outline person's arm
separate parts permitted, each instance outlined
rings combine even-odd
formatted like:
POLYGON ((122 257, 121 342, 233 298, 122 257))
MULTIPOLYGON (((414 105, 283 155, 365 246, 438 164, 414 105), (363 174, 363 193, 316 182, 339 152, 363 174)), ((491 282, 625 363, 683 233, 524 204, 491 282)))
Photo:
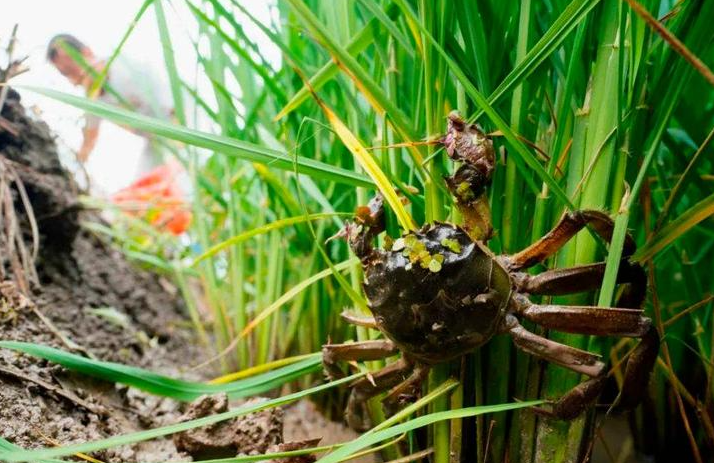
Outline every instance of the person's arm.
POLYGON ((77 158, 79 162, 84 163, 87 161, 97 142, 99 131, 99 119, 93 121, 88 119, 86 124, 82 131, 83 135, 83 139, 82 144, 77 153, 77 158))

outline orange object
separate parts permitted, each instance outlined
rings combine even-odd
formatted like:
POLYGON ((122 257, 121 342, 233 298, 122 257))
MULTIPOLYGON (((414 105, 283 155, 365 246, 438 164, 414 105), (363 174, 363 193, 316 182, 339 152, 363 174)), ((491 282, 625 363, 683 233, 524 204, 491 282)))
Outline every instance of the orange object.
POLYGON ((159 166, 142 176, 130 185, 116 193, 112 197, 112 201, 128 214, 145 219, 151 224, 160 230, 176 235, 180 235, 188 229, 192 216, 185 199, 185 195, 178 183, 178 176, 182 170, 181 166, 173 161, 159 166))

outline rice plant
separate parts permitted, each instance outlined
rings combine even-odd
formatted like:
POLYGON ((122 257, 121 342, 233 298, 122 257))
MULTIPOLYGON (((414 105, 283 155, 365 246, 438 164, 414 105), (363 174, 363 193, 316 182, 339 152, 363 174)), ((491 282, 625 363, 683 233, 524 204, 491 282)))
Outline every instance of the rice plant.
MULTIPOLYGON (((712 456, 712 343, 712 219, 711 132, 714 121, 712 2, 583 0, 538 2, 387 0, 280 0, 271 9, 274 21, 263 24, 252 15, 249 2, 234 0, 147 0, 155 10, 175 102, 177 125, 45 89, 32 89, 102 116, 180 142, 167 144, 192 175, 194 190, 191 244, 155 239, 139 241, 115 229, 114 233, 130 255, 173 276, 184 293, 200 336, 226 372, 263 364, 292 355, 316 352, 327 341, 375 339, 380 333, 366 328, 351 329, 338 316, 345 309, 366 312, 360 265, 341 239, 332 239, 357 207, 381 190, 392 209, 387 216, 388 235, 433 221, 459 221, 459 214, 442 180, 454 167, 438 144, 452 110, 479 124, 494 140, 498 161, 488 193, 495 235, 489 244, 495 253, 512 253, 540 238, 570 209, 598 209, 614 217, 616 228, 609 247, 583 232, 545 265, 550 269, 607 260, 603 286, 594 294, 553 298, 554 302, 609 307, 615 300, 618 268, 627 231, 640 246, 633 258, 648 270, 649 291, 645 309, 664 338, 646 402, 628 417, 636 450, 666 462, 675 457, 703 461, 712 456), (179 75, 172 60, 172 31, 166 27, 165 15, 188 10, 198 27, 190 33, 197 49, 197 77, 179 75), (270 40, 283 56, 277 64, 267 59, 258 44, 270 40), (192 128, 191 120, 210 119, 211 133, 192 128), (207 320, 198 307, 204 299, 211 313, 207 320), (260 37, 245 32, 258 28, 260 37)), ((429 434, 412 433, 410 452, 433 446, 432 462, 471 461, 567 462, 587 459, 609 418, 604 407, 569 422, 542 419, 527 409, 510 412, 478 408, 522 401, 558 398, 581 380, 577 374, 531 359, 513 348, 510 339, 501 335, 465 359, 433 369, 424 397, 454 376, 460 384, 429 402, 429 413, 392 427, 388 434, 372 431, 319 461, 336 461, 384 439, 425 425, 429 434)), ((541 333, 572 346, 600 353, 613 367, 612 375, 621 382, 621 364, 634 342, 554 333, 541 333)), ((322 404, 339 419, 344 402, 339 394, 322 404)), ((375 424, 385 419, 377 400, 370 407, 375 424)), ((403 450, 395 445, 382 452, 388 458, 397 458, 403 450)), ((34 456, 43 459, 68 454, 57 451, 34 456)), ((610 403, 617 392, 607 391, 600 402, 610 403)))

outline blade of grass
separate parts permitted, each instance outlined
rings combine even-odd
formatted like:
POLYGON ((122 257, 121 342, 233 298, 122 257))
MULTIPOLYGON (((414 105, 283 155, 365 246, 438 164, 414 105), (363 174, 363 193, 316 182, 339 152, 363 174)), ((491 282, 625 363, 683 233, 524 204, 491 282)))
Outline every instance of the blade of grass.
POLYGON ((209 384, 224 384, 252 376, 284 366, 296 363, 296 362, 312 358, 322 354, 302 354, 296 356, 284 358, 245 369, 241 371, 232 373, 215 378, 207 383, 209 384))
POLYGON ((186 118, 181 82, 174 58, 174 52, 168 27, 165 16, 163 5, 163 0, 154 1, 155 14, 164 58, 165 66, 169 79, 174 105, 174 114, 176 118, 181 125, 186 125, 186 118))
POLYGON ((408 56, 414 57, 414 50, 406 37, 397 27, 388 15, 386 11, 382 10, 377 3, 369 0, 360 0, 360 2, 379 22, 386 29, 387 29, 392 36, 401 46, 408 56))
POLYGON ((221 42, 226 44, 245 62, 260 76, 266 85, 273 93, 278 102, 285 101, 286 97, 283 90, 269 73, 265 66, 255 61, 246 50, 243 49, 236 41, 232 39, 230 35, 221 28, 218 22, 210 18, 203 12, 187 0, 186 4, 197 19, 203 22, 213 28, 223 41, 221 42))
POLYGON ((364 435, 343 446, 339 449, 320 459, 316 463, 337 463, 343 458, 361 449, 379 442, 412 430, 443 421, 476 416, 487 413, 493 413, 535 406, 543 403, 543 401, 532 401, 518 403, 487 406, 473 407, 434 413, 419 417, 408 421, 404 423, 383 429, 374 433, 364 435))
MULTIPOLYGON (((389 120, 400 135, 406 141, 413 141, 419 139, 418 134, 403 112, 387 97, 385 93, 353 56, 342 47, 335 38, 331 36, 316 17, 302 0, 287 0, 297 14, 308 27, 310 31, 330 53, 337 64, 355 84, 373 108, 380 114, 387 114, 389 120)), ((412 146, 410 152, 418 164, 422 161, 420 152, 412 146)))
MULTIPOLYGON (((528 52, 522 61, 518 63, 489 96, 488 103, 493 106, 531 74, 559 47, 572 31, 592 10, 601 0, 577 0, 570 2, 567 6, 548 29, 528 52)), ((468 119, 476 120, 484 114, 486 110, 482 108, 468 119)), ((400 5, 403 11, 409 11, 406 3, 402 0, 394 0, 395 3, 400 5)), ((411 25, 416 22, 414 13, 407 15, 411 25)))
MULTIPOLYGON (((403 230, 411 231, 416 229, 416 225, 411 217, 406 211, 395 190, 382 170, 372 156, 358 139, 347 127, 337 115, 328 107, 323 103, 320 104, 335 132, 349 150, 355 157, 359 163, 372 179, 395 214, 399 223, 403 230)), ((295 163, 299 164, 300 160, 295 163)))
POLYGON ((714 87, 714 75, 707 65, 686 47, 686 45, 681 41, 648 12, 646 8, 641 4, 634 0, 626 0, 632 9, 659 35, 669 44, 672 49, 690 63, 693 68, 710 84, 714 87))
MULTIPOLYGON (((283 305, 309 286, 326 277, 333 274, 333 270, 328 268, 300 282, 293 286, 289 290, 267 307, 258 313, 246 326, 239 336, 239 338, 245 337, 257 326, 283 305)), ((343 271, 359 263, 359 259, 353 258, 335 265, 334 268, 338 271, 343 271)))
POLYGON ((662 113, 652 133, 649 147, 640 167, 634 184, 631 190, 622 200, 620 208, 616 216, 613 234, 610 244, 611 251, 608 255, 605 272, 598 301, 599 305, 606 306, 610 305, 614 294, 621 255, 627 231, 633 200, 637 199, 644 182, 646 175, 653 160, 663 134, 666 128, 668 120, 676 102, 675 98, 678 91, 673 90, 667 97, 663 105, 662 113))
POLYGON ((654 257, 661 252, 674 241, 691 229, 714 214, 714 194, 703 199, 663 227, 642 247, 632 256, 633 261, 644 262, 654 257))
POLYGON ((696 172, 694 168, 711 141, 714 137, 714 129, 712 129, 692 157, 686 168, 672 189, 660 212, 660 214, 657 220, 656 229, 659 229, 669 214, 671 208, 674 204, 684 192, 683 186, 686 186, 692 175, 696 172))
MULTIPOLYGON (((5 452, 11 452, 23 450, 22 448, 13 444, 0 436, 0 460, 1 460, 5 452)), ((66 463, 62 460, 52 459, 44 459, 38 460, 42 463, 66 463)))
POLYGON ((297 378, 321 369, 321 356, 318 352, 305 360, 265 373, 227 384, 210 384, 181 380, 157 374, 144 369, 111 362, 104 362, 90 359, 43 345, 13 341, 0 341, 0 347, 14 350, 45 359, 63 366, 71 370, 104 380, 129 385, 152 394, 184 401, 194 400, 201 395, 224 392, 234 397, 243 397, 271 390, 297 378))
MULTIPOLYGON (((76 107, 121 125, 125 125, 194 146, 204 148, 245 160, 257 162, 288 171, 292 170, 292 158, 286 153, 250 143, 191 129, 150 117, 135 113, 107 104, 45 88, 24 85, 19 87, 43 95, 76 107)), ((316 178, 335 181, 357 186, 368 187, 372 186, 372 182, 364 176, 355 172, 307 158, 301 158, 299 164, 302 173, 316 178)))
POLYGON ((95 96, 105 83, 108 72, 111 65, 119 55, 121 50, 140 20, 143 15, 155 0, 145 0, 136 14, 119 43, 114 49, 111 56, 109 57, 100 73, 95 77, 93 82, 88 91, 88 95, 95 96))
MULTIPOLYGON (((590 13, 601 0, 577 0, 570 3, 541 37, 528 52, 522 61, 516 65, 512 71, 506 76, 488 98, 489 104, 494 105, 504 96, 527 77, 537 70, 540 65, 559 47, 577 25, 590 13)), ((468 119, 474 121, 486 112, 482 108, 468 119)))
MULTIPOLYGON (((555 180, 545 169, 503 119, 471 82, 461 68, 457 64, 436 41, 430 33, 417 21, 418 26, 426 38, 443 58, 454 75, 463 86, 466 92, 489 118, 497 129, 501 131, 503 135, 518 155, 518 158, 534 171, 549 187, 560 201, 570 209, 574 209, 574 206, 560 186, 555 180)), ((530 179, 530 173, 521 165, 521 170, 524 180, 528 181, 532 190, 537 194, 540 190, 530 179)), ((413 19, 417 18, 410 8, 401 0, 394 0, 404 5, 403 10, 409 11, 408 15, 413 19)))
POLYGON ((213 246, 194 259, 189 266, 192 267, 205 260, 213 257, 223 250, 231 246, 244 242, 253 237, 293 225, 310 221, 343 216, 351 216, 354 214, 348 213, 315 213, 317 214, 304 215, 278 220, 260 227, 254 228, 235 236, 229 238, 213 246))
MULTIPOLYGON (((668 121, 678 101, 685 83, 690 80, 691 69, 683 70, 676 75, 677 81, 673 82, 669 77, 666 83, 670 91, 666 93, 656 114, 657 118, 648 141, 648 148, 639 170, 631 192, 623 200, 615 222, 615 226, 610 247, 617 250, 622 248, 626 234, 633 201, 637 199, 657 150, 668 121)), ((601 289, 599 301, 607 305, 611 302, 615 287, 617 274, 620 260, 616 252, 611 252, 608 256, 605 273, 601 289)), ((690 28, 689 32, 693 35, 693 40, 702 46, 706 34, 700 23, 697 28, 690 28)), ((711 3, 706 6, 711 8, 711 3)))
MULTIPOLYGON (((336 62, 332 60, 321 67, 309 80, 309 86, 305 85, 291 97, 287 104, 282 108, 274 118, 274 121, 278 121, 299 108, 311 95, 310 88, 316 91, 323 87, 324 85, 338 75, 340 70, 336 62)), ((367 48, 373 40, 373 24, 376 20, 371 21, 362 30, 353 36, 349 43, 345 46, 345 50, 354 57, 367 48)))

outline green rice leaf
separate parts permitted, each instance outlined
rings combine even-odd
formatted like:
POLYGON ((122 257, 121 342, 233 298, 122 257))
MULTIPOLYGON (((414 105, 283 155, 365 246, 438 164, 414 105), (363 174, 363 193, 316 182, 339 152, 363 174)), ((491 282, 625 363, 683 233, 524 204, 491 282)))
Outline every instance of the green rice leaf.
MULTIPOLYGON (((546 170, 505 121, 485 97, 473 84, 458 64, 439 44, 429 32, 417 21, 416 17, 409 7, 402 0, 398 0, 400 4, 404 4, 403 9, 419 26, 423 34, 435 49, 442 57, 455 77, 463 86, 466 92, 472 99, 476 105, 480 107, 489 118, 496 128, 500 130, 517 155, 523 163, 532 169, 551 190, 560 201, 571 209, 574 209, 574 205, 564 191, 552 176, 546 170)), ((530 181, 530 174, 520 162, 518 165, 526 182, 530 181)), ((531 184, 536 193, 540 191, 536 186, 531 184)))
POLYGON ((488 413, 494 413, 535 406, 543 403, 543 401, 531 401, 508 404, 472 407, 428 414, 388 428, 372 433, 367 433, 347 444, 343 446, 339 449, 320 459, 316 463, 337 463, 346 457, 362 449, 374 444, 390 438, 425 426, 444 421, 468 417, 476 416, 488 413))
POLYGON ((275 221, 260 227, 254 228, 238 235, 229 238, 215 245, 194 259, 191 264, 191 268, 200 262, 214 256, 218 253, 227 248, 243 242, 253 237, 292 225, 303 223, 309 221, 335 217, 344 215, 349 216, 354 214, 340 213, 318 213, 287 218, 275 221))
MULTIPOLYGON (((68 104, 118 124, 127 126, 184 143, 214 151, 238 158, 267 165, 292 172, 293 160, 287 153, 243 141, 199 131, 133 112, 101 102, 95 101, 46 88, 31 86, 16 86, 68 104)), ((362 187, 371 187, 372 183, 368 178, 361 174, 338 167, 329 165, 316 160, 300 157, 298 161, 300 172, 314 178, 334 181, 362 187)))
MULTIPOLYGON (((13 452, 25 450, 20 447, 13 444, 0 436, 0 460, 3 459, 4 453, 9 452, 13 452)), ((38 462, 45 463, 61 463, 63 460, 49 459, 42 459, 38 462)))
MULTIPOLYGON (((317 91, 337 75, 339 74, 339 68, 335 60, 331 60, 324 65, 309 79, 309 83, 313 90, 317 91)), ((355 35, 345 48, 347 52, 354 56, 366 49, 373 39, 373 30, 369 23, 368 25, 355 35)), ((286 105, 281 109, 274 119, 276 121, 281 119, 301 106, 311 95, 310 89, 306 84, 301 89, 293 95, 286 105)), ((376 20, 371 21, 376 23, 376 20)))
POLYGON ((0 347, 14 350, 42 358, 61 365, 70 370, 100 379, 132 386, 155 395, 186 401, 191 401, 204 394, 226 393, 235 398, 258 394, 271 390, 297 378, 319 370, 321 366, 321 353, 315 353, 312 357, 272 371, 226 384, 210 384, 182 380, 160 375, 144 369, 112 362, 97 361, 50 347, 37 344, 13 341, 0 341, 0 347))
POLYGON ((641 248, 634 254, 633 260, 640 262, 646 261, 654 257, 681 236, 689 230, 714 214, 714 193, 703 199, 666 225, 658 232, 641 248))
MULTIPOLYGON (((353 82, 376 111, 381 114, 388 114, 388 119, 404 139, 408 141, 418 140, 420 136, 415 130, 413 125, 399 107, 391 100, 377 83, 358 62, 322 25, 318 19, 302 0, 287 0, 294 10, 311 32, 329 52, 338 63, 338 65, 353 82)), ((415 151, 410 149, 411 153, 415 151)))

